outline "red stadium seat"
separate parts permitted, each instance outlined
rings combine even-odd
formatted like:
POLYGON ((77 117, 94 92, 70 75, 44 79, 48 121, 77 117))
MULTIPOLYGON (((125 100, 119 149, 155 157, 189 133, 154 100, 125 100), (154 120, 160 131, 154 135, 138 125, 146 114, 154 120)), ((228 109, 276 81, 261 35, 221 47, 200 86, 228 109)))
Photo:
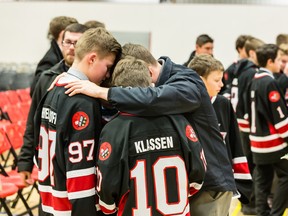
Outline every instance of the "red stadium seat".
POLYGON ((21 200, 24 205, 26 209, 25 213, 28 213, 28 215, 33 216, 32 209, 37 207, 38 205, 31 208, 28 204, 26 199, 24 198, 23 194, 23 190, 26 186, 27 187, 23 182, 19 174, 15 171, 11 171, 11 173, 7 172, 6 175, 7 176, 1 175, 0 174, 1 182, 4 183, 10 183, 14 184, 17 188, 17 196, 11 207, 12 208, 14 208, 18 202, 18 198, 21 200))
MULTIPOLYGON (((7 137, 6 133, 3 128, 0 128, 0 156, 2 161, 3 161, 2 163, 5 168, 8 164, 9 158, 11 154, 11 149, 12 147, 7 137)), ((1 172, 2 174, 2 169, 1 172)))
POLYGON ((7 182, 3 183, 0 179, 0 199, 1 205, 4 209, 8 216, 12 216, 13 215, 10 210, 10 207, 7 205, 9 204, 6 199, 8 199, 6 198, 15 194, 17 194, 18 190, 18 187, 12 183, 7 182))
POLYGON ((10 100, 8 98, 7 93, 6 95, 5 91, 1 91, 3 92, 0 92, 0 107, 3 107, 9 104, 10 104, 10 100))
POLYGON ((14 105, 9 104, 3 107, 3 111, 7 113, 9 118, 11 122, 17 123, 19 121, 26 120, 27 118, 28 117, 21 112, 18 104, 12 104, 14 105))
POLYGON ((20 97, 19 98, 18 94, 16 90, 9 90, 4 92, 6 93, 6 94, 10 102, 10 104, 16 104, 21 102, 20 97))
POLYGON ((23 89, 17 89, 16 91, 22 102, 27 102, 25 103, 30 102, 31 104, 30 89, 30 88, 27 88, 23 89))

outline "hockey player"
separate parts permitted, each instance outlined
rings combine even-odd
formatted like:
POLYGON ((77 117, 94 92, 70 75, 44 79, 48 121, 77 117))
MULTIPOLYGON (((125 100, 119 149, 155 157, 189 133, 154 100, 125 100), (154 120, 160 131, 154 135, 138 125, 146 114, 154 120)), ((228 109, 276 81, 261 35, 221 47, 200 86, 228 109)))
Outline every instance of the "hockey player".
MULTIPOLYGON (((98 179, 97 189, 100 201, 99 202, 101 209, 105 214, 109 214, 118 211, 117 215, 122 216, 142 215, 149 216, 175 215, 184 216, 190 215, 189 210, 190 210, 188 196, 192 196, 201 188, 203 181, 206 168, 206 163, 202 148, 192 127, 183 115, 175 115, 152 117, 142 117, 127 113, 120 112, 118 116, 107 124, 103 129, 100 136, 100 140, 97 166, 96 170, 98 179)), ((112 82, 115 86, 132 87, 146 87, 152 84, 148 68, 144 61, 130 57, 126 57, 118 62, 113 73, 112 82)))
POLYGON ((251 150, 253 154, 253 160, 256 165, 255 170, 256 170, 254 178, 255 183, 256 205, 257 215, 266 216, 266 215, 281 216, 284 212, 287 206, 288 182, 288 160, 280 160, 288 151, 288 116, 287 109, 283 94, 278 83, 274 78, 273 73, 279 73, 281 61, 279 48, 274 44, 267 44, 258 48, 256 51, 258 62, 260 69, 255 75, 251 83, 247 97, 249 100, 247 109, 248 111, 250 130, 251 150), (274 192, 272 208, 270 209, 267 203, 267 198, 270 193, 272 183, 269 175, 274 170, 278 178, 278 183, 274 192))
POLYGON ((202 55, 195 56, 193 60, 189 63, 188 68, 190 68, 197 72, 201 77, 206 87, 215 111, 216 113, 220 130, 227 148, 228 154, 233 168, 235 181, 237 188, 241 195, 239 199, 242 203, 246 204, 249 202, 252 185, 252 178, 249 169, 246 157, 243 152, 240 136, 238 125, 235 113, 229 100, 223 96, 219 94, 220 90, 223 85, 222 81, 224 68, 221 62, 209 55, 201 54, 202 55))
POLYGON ((31 174, 34 164, 33 157, 34 159, 34 120, 33 122, 35 112, 40 101, 47 91, 47 89, 56 76, 60 74, 65 71, 66 72, 72 64, 74 60, 75 51, 75 47, 72 43, 76 43, 80 37, 87 29, 87 27, 78 23, 67 26, 63 34, 62 41, 65 41, 62 48, 62 52, 64 59, 50 69, 41 73, 38 80, 32 96, 32 100, 27 121, 26 128, 23 139, 23 145, 20 152, 17 165, 18 165, 18 171, 21 175, 23 179, 24 183, 26 183, 26 180, 31 178, 31 174), (71 42, 70 45, 65 43, 67 42, 71 42))
MULTIPOLYGON (((234 74, 234 79, 232 80, 231 91, 231 103, 236 114, 237 119, 240 132, 241 141, 243 148, 244 153, 247 158, 248 163, 250 172, 253 175, 255 165, 254 165, 252 157, 252 153, 250 147, 249 130, 249 126, 247 118, 247 111, 245 110, 245 106, 247 103, 246 95, 248 90, 247 89, 250 82, 258 70, 256 53, 256 49, 265 43, 259 39, 255 38, 251 38, 245 42, 244 47, 248 57, 238 61, 234 74)), ((252 188, 251 195, 251 203, 248 205, 243 205, 241 211, 245 214, 255 214, 255 198, 254 191, 252 188)), ((273 176, 273 171, 270 175, 272 182, 273 176)))
POLYGON ((102 127, 101 123, 100 102, 84 95, 78 95, 75 97, 68 97, 65 93, 64 85, 74 80, 88 80, 99 85, 104 80, 110 76, 110 69, 118 57, 121 53, 121 46, 111 34, 102 28, 94 28, 86 31, 77 42, 75 49, 75 59, 67 74, 60 79, 53 90, 44 96, 36 111, 35 122, 35 132, 38 155, 37 159, 39 168, 39 189, 42 202, 43 211, 53 215, 93 216, 98 215, 95 205, 96 203, 96 193, 95 189, 96 185, 95 167, 96 161, 95 154, 97 149, 99 136, 102 127))

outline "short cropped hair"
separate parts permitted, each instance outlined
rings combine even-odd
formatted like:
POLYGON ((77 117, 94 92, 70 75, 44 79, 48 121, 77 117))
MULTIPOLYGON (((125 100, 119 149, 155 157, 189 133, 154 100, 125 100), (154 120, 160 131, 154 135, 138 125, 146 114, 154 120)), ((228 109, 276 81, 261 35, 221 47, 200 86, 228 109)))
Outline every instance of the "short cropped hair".
POLYGON ((143 61, 134 57, 130 56, 126 56, 126 57, 121 59, 116 65, 114 71, 112 75, 112 85, 116 86, 131 87, 147 87, 151 85, 152 81, 147 64, 143 61))
POLYGON ((210 36, 206 34, 201 34, 203 35, 199 35, 196 40, 196 44, 201 47, 202 46, 207 43, 213 43, 214 41, 210 36))
POLYGON ((89 28, 96 28, 100 27, 105 28, 105 24, 99 21, 95 20, 90 20, 86 22, 83 24, 89 28))
POLYGON ((156 65, 157 63, 157 61, 153 56, 148 49, 143 46, 139 44, 126 43, 122 48, 122 58, 126 58, 124 57, 127 56, 127 55, 135 57, 135 58, 143 60, 146 64, 151 65, 156 65))
POLYGON ((87 29, 88 31, 88 27, 85 26, 85 25, 78 23, 74 23, 69 25, 65 28, 63 36, 63 40, 65 37, 65 34, 68 30, 68 32, 79 33, 84 33, 87 29))
POLYGON ((62 16, 57 16, 50 21, 49 26, 48 36, 46 36, 50 39, 54 39, 56 40, 58 39, 61 32, 61 31, 65 30, 65 28, 69 25, 74 23, 78 23, 77 19, 73 18, 74 17, 62 16))
POLYGON ((213 57, 213 56, 206 54, 201 54, 197 55, 192 59, 188 65, 188 68, 190 68, 197 72, 198 74, 204 78, 207 78, 211 72, 216 71, 224 71, 224 68, 221 62, 213 57))
POLYGON ((282 44, 288 44, 288 34, 278 34, 276 38, 276 45, 279 46, 282 44))
POLYGON ((238 49, 240 49, 244 48, 245 43, 247 40, 251 40, 253 37, 249 35, 240 35, 236 40, 235 44, 235 48, 238 52, 238 49))
POLYGON ((78 41, 75 47, 75 56, 78 60, 82 60, 86 54, 90 53, 91 52, 95 52, 100 56, 98 57, 103 58, 107 56, 113 52, 116 56, 116 61, 121 55, 121 46, 115 38, 105 29, 100 27, 98 28, 92 28, 85 31, 78 41))
POLYGON ((282 54, 287 55, 288 55, 288 44, 286 44, 282 43, 279 47, 280 51, 281 49, 282 54))
POLYGON ((266 67, 267 65, 268 60, 270 59, 274 62, 277 56, 279 49, 279 47, 275 44, 265 44, 257 48, 256 53, 259 67, 266 67))
POLYGON ((263 41, 257 38, 252 38, 250 39, 249 39, 246 41, 244 46, 246 54, 249 56, 247 57, 251 57, 249 55, 249 53, 251 50, 253 51, 256 51, 257 48, 265 44, 263 41))

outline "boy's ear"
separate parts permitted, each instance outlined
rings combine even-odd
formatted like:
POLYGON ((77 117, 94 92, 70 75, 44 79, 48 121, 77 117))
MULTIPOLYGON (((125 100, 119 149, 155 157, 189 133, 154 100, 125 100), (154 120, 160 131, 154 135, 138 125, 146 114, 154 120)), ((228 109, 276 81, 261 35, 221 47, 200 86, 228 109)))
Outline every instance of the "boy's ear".
POLYGON ((152 78, 153 72, 153 67, 152 66, 148 66, 149 73, 152 78))
POLYGON ((93 52, 89 54, 88 57, 88 63, 91 64, 97 59, 97 54, 94 52, 93 52))
POLYGON ((268 59, 266 65, 267 66, 273 64, 275 62, 271 59, 268 59))

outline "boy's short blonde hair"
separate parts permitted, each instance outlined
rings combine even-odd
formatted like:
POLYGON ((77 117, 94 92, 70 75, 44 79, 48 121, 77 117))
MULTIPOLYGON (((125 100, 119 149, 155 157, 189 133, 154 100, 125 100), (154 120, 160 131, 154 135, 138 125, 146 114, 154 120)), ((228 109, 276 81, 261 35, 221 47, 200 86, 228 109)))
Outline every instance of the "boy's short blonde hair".
POLYGON ((131 56, 126 56, 126 57, 120 60, 115 67, 114 71, 112 75, 112 85, 116 86, 131 87, 147 87, 151 85, 152 81, 147 65, 143 60, 137 59, 131 56))
POLYGON ((75 47, 75 59, 77 59, 81 61, 87 53, 96 52, 99 56, 99 58, 103 58, 113 53, 116 55, 116 61, 121 55, 121 46, 115 38, 105 29, 101 27, 97 27, 99 28, 92 28, 85 31, 78 41, 75 47))
POLYGON ((221 62, 210 55, 206 54, 201 54, 197 55, 192 59, 188 65, 188 68, 190 68, 194 70, 201 76, 204 78, 207 78, 210 73, 214 71, 223 71, 224 73, 224 68, 221 62))

